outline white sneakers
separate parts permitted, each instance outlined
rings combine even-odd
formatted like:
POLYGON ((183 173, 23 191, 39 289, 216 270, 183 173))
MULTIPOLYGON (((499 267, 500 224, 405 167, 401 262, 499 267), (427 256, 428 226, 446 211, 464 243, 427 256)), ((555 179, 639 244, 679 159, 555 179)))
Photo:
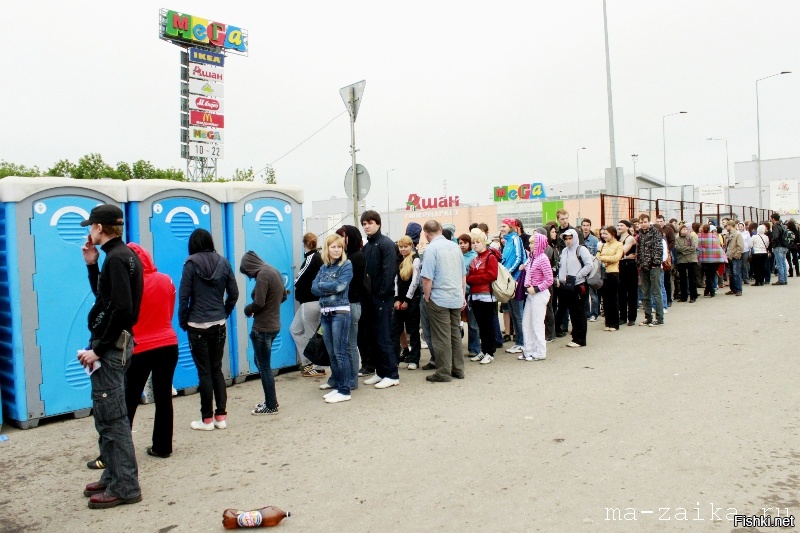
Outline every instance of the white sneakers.
POLYGON ((336 394, 338 394, 338 390, 335 389, 330 391, 323 396, 323 399, 326 399, 336 394))
POLYGON ((215 428, 215 424, 212 422, 207 424, 200 420, 198 421, 191 421, 190 427, 195 430, 209 431, 213 431, 215 428))
POLYGON ((376 373, 367 379, 362 382, 366 385, 374 385, 378 383, 383 379, 376 374, 378 373, 376 373))
POLYGON ((408 370, 416 370, 418 367, 419 366, 415 363, 409 363, 407 367, 408 370))
POLYGON ((470 361, 476 362, 480 362, 485 356, 486 355, 481 352, 478 353, 478 354, 470 358, 470 361))
POLYGON ((523 349, 523 347, 519 345, 515 345, 505 350, 508 353, 522 353, 523 349))
POLYGON ((351 400, 351 395, 345 395, 341 394, 337 391, 329 395, 326 395, 325 400, 326 403, 338 403, 351 400))
POLYGON ((225 429, 227 428, 227 424, 225 419, 221 420, 216 420, 216 418, 213 422, 214 427, 217 429, 225 429))
POLYGON ((566 345, 566 346, 572 348, 580 347, 583 346, 579 344, 574 342, 571 342, 566 345))
MULTIPOLYGON (((388 377, 380 380, 375 386, 376 389, 385 389, 394 386, 399 385, 400 381, 399 379, 393 379, 388 377)), ((364 381, 365 385, 368 382, 364 381)))
POLYGON ((319 385, 319 387, 320 390, 326 390, 334 388, 326 382, 323 383, 319 385))
POLYGON ((494 361, 494 357, 490 355, 487 354, 486 353, 480 361, 480 364, 488 364, 494 361))
POLYGON ((423 349, 427 349, 429 348, 427 343, 423 340, 421 340, 420 344, 420 348, 423 349))

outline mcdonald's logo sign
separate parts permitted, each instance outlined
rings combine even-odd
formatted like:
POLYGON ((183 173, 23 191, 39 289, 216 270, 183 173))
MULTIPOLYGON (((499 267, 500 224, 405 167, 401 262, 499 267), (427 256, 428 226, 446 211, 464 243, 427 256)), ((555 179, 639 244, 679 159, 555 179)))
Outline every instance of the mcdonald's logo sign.
POLYGON ((189 119, 190 125, 199 126, 212 126, 218 128, 224 128, 224 116, 220 114, 216 114, 205 111, 195 110, 191 110, 189 119))

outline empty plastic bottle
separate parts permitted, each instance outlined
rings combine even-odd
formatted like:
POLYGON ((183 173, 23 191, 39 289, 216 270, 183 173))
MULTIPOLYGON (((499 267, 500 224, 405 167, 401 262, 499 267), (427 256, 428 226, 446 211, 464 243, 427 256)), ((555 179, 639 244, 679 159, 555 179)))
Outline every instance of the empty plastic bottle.
POLYGON ((232 509, 226 509, 223 513, 223 528, 228 529, 263 527, 270 527, 278 525, 282 519, 291 516, 291 512, 286 512, 274 506, 268 506, 261 509, 252 511, 243 511, 232 509))

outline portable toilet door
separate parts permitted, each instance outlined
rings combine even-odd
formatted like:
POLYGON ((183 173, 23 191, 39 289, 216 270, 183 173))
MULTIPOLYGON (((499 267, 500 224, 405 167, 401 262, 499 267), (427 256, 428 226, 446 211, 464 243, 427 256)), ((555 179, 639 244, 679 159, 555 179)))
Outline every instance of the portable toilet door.
POLYGON ((226 229, 228 236, 228 257, 234 267, 239 284, 240 296, 235 312, 235 344, 237 356, 233 363, 232 371, 236 382, 243 381, 247 375, 257 373, 253 349, 249 337, 252 319, 244 316, 244 307, 249 301, 255 282, 239 272, 239 265, 245 252, 251 250, 280 272, 287 290, 291 291, 280 310, 281 330, 273 342, 271 354, 271 365, 274 370, 294 366, 298 363, 295 345, 289 331, 296 307, 293 291, 294 276, 301 257, 303 191, 299 188, 259 184, 244 182, 232 182, 227 184, 226 229))
MULTIPOLYGON (((225 238, 223 230, 223 203, 225 199, 225 190, 215 184, 193 183, 168 180, 127 180, 128 192, 127 216, 130 220, 128 238, 142 246, 151 253, 157 270, 170 276, 179 292, 183 266, 188 256, 188 240, 194 230, 200 228, 208 230, 213 238, 216 251, 224 256, 225 238)), ((178 337, 179 355, 172 386, 188 395, 196 392, 199 381, 196 368, 191 354, 187 333, 179 328, 178 313, 179 298, 176 294, 176 308, 173 319, 173 327, 178 337)), ((230 372, 229 351, 227 347, 223 357, 223 374, 230 385, 230 372)))
POLYGON ((81 180, 65 178, 30 178, 8 177, 0 180, 0 219, 5 227, 0 245, 1 269, 4 283, 0 284, 0 308, 5 315, 0 342, 0 377, 4 403, 9 421, 22 428, 37 427, 40 418, 73 412, 76 417, 89 415, 91 407, 91 381, 78 361, 76 353, 87 346, 90 336, 86 319, 95 299, 88 282, 87 269, 81 250, 90 229, 79 225, 95 206, 104 203, 123 204, 127 197, 123 182, 116 180, 81 180))

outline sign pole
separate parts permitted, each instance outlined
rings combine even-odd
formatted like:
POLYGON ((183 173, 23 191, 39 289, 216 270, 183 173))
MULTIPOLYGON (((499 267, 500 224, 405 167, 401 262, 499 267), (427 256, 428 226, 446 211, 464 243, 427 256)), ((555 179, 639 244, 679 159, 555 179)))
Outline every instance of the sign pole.
POLYGON ((351 149, 353 176, 353 206, 354 226, 358 227, 358 203, 359 199, 358 188, 358 174, 356 162, 355 129, 355 120, 356 116, 355 101, 355 87, 349 87, 349 97, 351 137, 351 149))

